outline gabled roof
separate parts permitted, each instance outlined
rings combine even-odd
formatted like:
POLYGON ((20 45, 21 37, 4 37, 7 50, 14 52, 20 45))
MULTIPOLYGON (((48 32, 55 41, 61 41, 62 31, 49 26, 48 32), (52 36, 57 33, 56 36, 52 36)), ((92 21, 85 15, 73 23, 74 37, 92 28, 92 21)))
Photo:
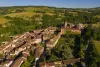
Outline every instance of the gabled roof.
POLYGON ((38 57, 39 58, 44 49, 42 46, 38 45, 35 50, 35 57, 38 57))
POLYGON ((21 57, 20 57, 16 60, 15 60, 11 66, 12 67, 18 67, 22 64, 25 59, 24 59, 21 57))
POLYGON ((80 58, 76 58, 74 59, 64 60, 60 61, 50 62, 45 63, 47 62, 42 62, 40 63, 40 67, 44 67, 46 64, 47 67, 59 65, 61 66, 62 64, 66 64, 65 65, 77 62, 80 62, 80 58))

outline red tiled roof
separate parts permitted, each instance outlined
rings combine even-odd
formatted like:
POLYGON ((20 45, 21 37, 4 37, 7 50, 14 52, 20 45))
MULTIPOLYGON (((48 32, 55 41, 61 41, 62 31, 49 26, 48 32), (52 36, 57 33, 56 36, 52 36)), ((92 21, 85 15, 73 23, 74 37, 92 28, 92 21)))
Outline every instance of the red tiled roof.
POLYGON ((35 57, 40 57, 41 54, 44 48, 40 46, 36 47, 35 53, 35 57))
POLYGON ((76 58, 76 59, 64 60, 62 61, 64 62, 60 61, 50 62, 47 63, 43 62, 40 63, 40 67, 44 67, 46 65, 48 67, 52 66, 61 65, 62 63, 67 64, 75 63, 76 62, 80 62, 80 58, 76 58))
POLYGON ((47 66, 45 67, 55 66, 55 63, 53 62, 48 63, 42 62, 40 63, 40 67, 44 67, 47 66))
POLYGON ((25 59, 24 59, 21 57, 19 58, 13 62, 14 63, 10 66, 13 67, 19 67, 25 59))

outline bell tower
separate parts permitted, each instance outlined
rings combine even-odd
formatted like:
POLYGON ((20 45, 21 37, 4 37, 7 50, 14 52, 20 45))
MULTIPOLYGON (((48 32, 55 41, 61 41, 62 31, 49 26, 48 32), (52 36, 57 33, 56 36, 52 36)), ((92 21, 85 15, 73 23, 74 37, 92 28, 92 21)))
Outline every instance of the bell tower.
POLYGON ((64 28, 67 28, 67 24, 69 23, 65 22, 64 23, 64 28))

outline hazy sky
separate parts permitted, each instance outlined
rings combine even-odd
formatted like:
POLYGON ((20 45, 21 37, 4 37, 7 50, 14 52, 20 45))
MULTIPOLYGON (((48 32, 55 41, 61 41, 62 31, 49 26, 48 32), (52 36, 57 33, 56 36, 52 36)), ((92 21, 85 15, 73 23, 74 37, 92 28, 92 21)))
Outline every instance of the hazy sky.
POLYGON ((87 8, 96 7, 100 7, 100 0, 0 0, 0 6, 18 6, 31 5, 37 5, 50 6, 62 7, 71 8, 87 8))

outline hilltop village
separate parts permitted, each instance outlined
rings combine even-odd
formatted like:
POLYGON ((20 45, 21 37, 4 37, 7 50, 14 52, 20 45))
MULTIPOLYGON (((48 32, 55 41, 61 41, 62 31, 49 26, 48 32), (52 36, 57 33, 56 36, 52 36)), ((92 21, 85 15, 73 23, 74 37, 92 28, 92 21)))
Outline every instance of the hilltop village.
POLYGON ((29 5, 31 6, 8 6, 0 7, 0 67, 100 67, 100 7, 94 8, 62 8, 47 6, 33 6, 29 5))
POLYGON ((10 42, 6 42, 2 45, 0 47, 0 54, 4 55, 2 56, 4 57, 0 59, 0 67, 20 67, 22 63, 26 60, 28 59, 26 58, 30 55, 30 51, 33 50, 35 51, 35 66, 39 64, 40 67, 44 67, 44 66, 48 67, 55 66, 57 65, 61 67, 62 65, 62 61, 65 65, 70 64, 77 62, 80 62, 80 58, 72 58, 74 59, 60 61, 47 63, 41 62, 38 63, 37 61, 38 61, 41 55, 43 55, 43 53, 47 50, 49 50, 56 46, 57 43, 61 36, 62 35, 63 35, 65 30, 69 30, 73 32, 76 32, 81 33, 81 29, 85 27, 83 24, 76 24, 78 25, 71 24, 66 22, 64 27, 61 28, 59 33, 56 35, 54 34, 57 28, 55 27, 49 27, 45 29, 35 30, 27 32, 26 32, 23 34, 21 34, 14 36, 10 42), (44 47, 39 44, 44 43, 44 47))

